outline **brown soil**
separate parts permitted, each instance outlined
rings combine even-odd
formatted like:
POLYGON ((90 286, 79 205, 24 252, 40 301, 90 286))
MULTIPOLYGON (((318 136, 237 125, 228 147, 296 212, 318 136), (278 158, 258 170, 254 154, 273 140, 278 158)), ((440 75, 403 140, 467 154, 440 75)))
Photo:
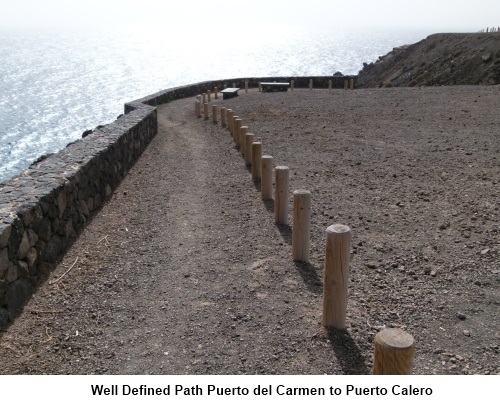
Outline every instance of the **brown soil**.
POLYGON ((384 327, 400 327, 416 339, 415 374, 499 374, 500 310, 499 207, 500 87, 484 87, 411 88, 344 91, 312 90, 262 94, 255 91, 217 103, 234 109, 264 145, 264 153, 273 155, 275 164, 290 166, 290 190, 305 188, 312 192, 311 264, 302 264, 291 261, 291 228, 274 225, 271 203, 264 203, 226 129, 194 116, 194 100, 181 100, 159 107, 159 133, 104 208, 97 214, 47 282, 39 288, 18 319, 0 337, 1 374, 365 374, 371 371, 374 335, 384 327), (327 331, 321 326, 323 263, 326 226, 340 222, 353 228, 347 332, 327 331))
POLYGON ((491 85, 500 84, 500 32, 485 33, 453 34, 434 34, 419 42, 411 45, 395 48, 385 56, 381 56, 375 63, 365 63, 357 78, 357 87, 431 86, 454 85, 475 85, 486 84, 491 85))

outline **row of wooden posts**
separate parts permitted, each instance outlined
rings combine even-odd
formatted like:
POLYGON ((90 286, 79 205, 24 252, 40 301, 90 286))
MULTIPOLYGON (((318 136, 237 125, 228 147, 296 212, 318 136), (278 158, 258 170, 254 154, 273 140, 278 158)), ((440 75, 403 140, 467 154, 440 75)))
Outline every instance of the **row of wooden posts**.
MULTIPOLYGON (((274 219, 276 224, 288 225, 289 217, 289 168, 285 166, 275 166, 274 171, 274 194, 273 190, 273 157, 269 155, 262 155, 262 142, 255 139, 255 134, 249 131, 249 127, 243 124, 243 119, 232 109, 221 107, 219 116, 217 105, 212 105, 212 122, 218 124, 220 118, 221 126, 227 128, 241 154, 247 167, 251 168, 251 177, 254 182, 260 180, 262 200, 272 200, 274 195, 274 219)), ((346 329, 347 296, 349 272, 351 230, 347 225, 335 224, 326 228, 326 243, 323 294, 323 306, 322 323, 327 328, 346 329)), ((373 374, 411 374, 413 365, 414 347, 414 340, 411 335, 399 329, 384 329, 376 335, 375 344, 373 374)), ((293 192, 292 247, 292 260, 302 262, 310 262, 310 238, 311 194, 308 190, 300 189, 293 192)), ((209 120, 209 103, 211 99, 211 91, 197 96, 195 102, 195 114, 199 119, 202 115, 201 108, 203 105, 203 115, 205 120, 209 120)), ((215 99, 219 98, 217 86, 214 90, 215 99)), ((248 90, 247 83, 244 90, 248 90)))

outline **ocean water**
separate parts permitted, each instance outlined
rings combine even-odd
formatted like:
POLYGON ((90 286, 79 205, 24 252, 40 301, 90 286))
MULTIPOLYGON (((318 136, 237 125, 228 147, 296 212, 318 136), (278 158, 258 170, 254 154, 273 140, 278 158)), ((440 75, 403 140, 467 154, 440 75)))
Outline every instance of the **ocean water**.
POLYGON ((416 42, 433 33, 424 31, 351 31, 325 27, 308 28, 287 26, 236 25, 231 27, 172 26, 165 28, 112 31, 98 30, 86 31, 0 31, 0 183, 25 169, 41 155, 59 151, 68 143, 81 137, 82 132, 113 121, 123 110, 124 103, 167 88, 203 81, 239 77, 297 75, 330 75, 337 71, 347 74, 356 74, 362 67, 363 62, 372 62, 395 47, 416 42))

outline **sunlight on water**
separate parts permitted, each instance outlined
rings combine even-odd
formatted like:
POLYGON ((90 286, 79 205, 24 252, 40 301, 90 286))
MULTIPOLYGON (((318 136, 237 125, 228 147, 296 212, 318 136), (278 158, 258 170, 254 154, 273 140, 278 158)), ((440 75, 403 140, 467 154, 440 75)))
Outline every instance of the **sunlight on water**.
POLYGON ((348 32, 331 29, 306 29, 289 26, 242 24, 224 26, 215 24, 188 27, 175 25, 110 33, 91 32, 85 33, 64 33, 60 32, 26 33, 0 32, 0 90, 0 183, 23 170, 40 155, 59 151, 68 143, 81 137, 83 131, 114 120, 122 112, 124 103, 167 88, 202 81, 238 77, 294 75, 330 75, 337 71, 347 74, 356 74, 362 67, 362 63, 374 61, 394 47, 424 39, 431 32, 348 32))

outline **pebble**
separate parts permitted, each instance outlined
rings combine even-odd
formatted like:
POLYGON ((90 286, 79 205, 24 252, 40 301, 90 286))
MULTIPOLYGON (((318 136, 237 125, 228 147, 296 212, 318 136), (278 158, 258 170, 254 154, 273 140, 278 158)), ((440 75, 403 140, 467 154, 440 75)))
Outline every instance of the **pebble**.
POLYGON ((489 253, 490 249, 489 248, 485 248, 487 249, 484 249, 480 252, 482 256, 483 255, 487 255, 485 254, 489 253))
POLYGON ((466 315, 460 312, 457 312, 456 314, 457 318, 461 320, 465 320, 466 319, 466 315))

